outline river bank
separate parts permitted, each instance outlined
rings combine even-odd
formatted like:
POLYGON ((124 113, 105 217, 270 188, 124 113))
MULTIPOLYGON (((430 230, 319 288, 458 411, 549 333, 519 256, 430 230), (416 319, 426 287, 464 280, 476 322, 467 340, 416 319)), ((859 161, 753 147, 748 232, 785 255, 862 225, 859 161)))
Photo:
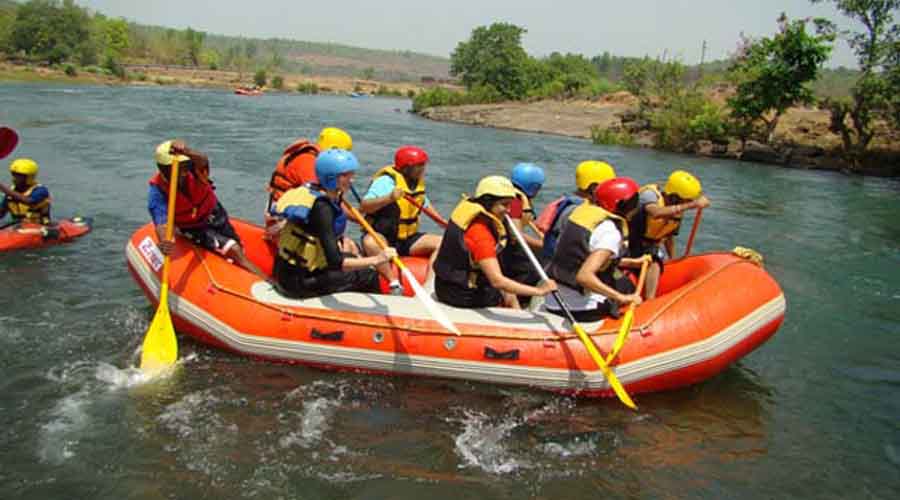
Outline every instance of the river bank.
MULTIPOLYGON (((633 147, 656 148, 655 133, 649 130, 647 121, 639 119, 637 98, 625 92, 618 92, 593 100, 547 100, 524 102, 435 107, 422 110, 419 114, 427 119, 479 126, 591 139, 591 127, 614 132, 628 132, 634 140, 633 147)), ((723 158, 780 165, 786 167, 850 172, 852 166, 840 156, 840 137, 830 131, 828 111, 816 108, 790 108, 779 122, 771 146, 750 140, 743 147, 738 139, 733 139, 726 143, 715 144, 709 141, 701 141, 690 149, 677 152, 712 158, 723 158)), ((873 141, 870 155, 865 159, 861 170, 864 174, 882 176, 900 176, 900 137, 885 131, 873 141)))

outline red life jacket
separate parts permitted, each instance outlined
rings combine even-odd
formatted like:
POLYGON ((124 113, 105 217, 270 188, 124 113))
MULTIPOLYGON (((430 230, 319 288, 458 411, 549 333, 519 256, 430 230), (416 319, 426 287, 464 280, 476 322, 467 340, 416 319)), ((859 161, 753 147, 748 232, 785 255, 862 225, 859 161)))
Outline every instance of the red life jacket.
MULTIPOLYGON (((189 228, 202 226, 217 204, 217 198, 210 184, 199 180, 189 171, 178 184, 178 190, 176 194, 175 213, 174 217, 176 226, 180 228, 189 228)), ((156 187, 167 197, 169 192, 169 182, 158 172, 149 182, 156 187)))
POLYGON ((317 145, 312 143, 305 139, 299 139, 285 149, 283 155, 279 160, 271 177, 268 189, 271 194, 270 203, 278 200, 284 192, 310 182, 316 184, 317 180, 314 169, 314 162, 303 161, 302 155, 310 153, 314 159, 320 151, 317 145))

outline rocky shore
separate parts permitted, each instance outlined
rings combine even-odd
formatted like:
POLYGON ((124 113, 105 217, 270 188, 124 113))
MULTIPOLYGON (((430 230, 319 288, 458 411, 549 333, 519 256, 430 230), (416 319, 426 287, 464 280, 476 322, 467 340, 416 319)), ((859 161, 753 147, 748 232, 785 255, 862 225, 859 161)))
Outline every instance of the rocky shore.
MULTIPOLYGON (((595 101, 579 100, 562 101, 550 100, 427 108, 419 113, 422 117, 434 120, 505 129, 549 134, 590 139, 592 126, 617 132, 626 131, 634 138, 634 147, 655 148, 655 134, 649 130, 649 123, 639 118, 637 99, 624 91, 605 96, 595 101)), ((723 158, 807 169, 817 169, 850 172, 850 164, 839 155, 840 138, 829 130, 829 117, 826 111, 815 108, 791 108, 781 119, 771 145, 748 140, 743 146, 737 138, 724 143, 701 141, 688 150, 678 152, 713 158, 723 158)), ((883 133, 872 145, 872 152, 862 165, 862 174, 882 176, 900 176, 900 138, 883 133)))

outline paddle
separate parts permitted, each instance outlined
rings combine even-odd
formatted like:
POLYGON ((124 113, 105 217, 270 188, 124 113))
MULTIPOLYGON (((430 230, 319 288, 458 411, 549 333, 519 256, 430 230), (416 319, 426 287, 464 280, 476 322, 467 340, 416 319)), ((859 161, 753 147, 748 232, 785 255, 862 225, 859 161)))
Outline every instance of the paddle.
POLYGON ((14 150, 18 143, 18 135, 14 130, 3 125, 0 129, 0 159, 4 158, 10 154, 14 150))
MULTIPOLYGON (((158 308, 148 329, 143 343, 140 368, 146 373, 152 374, 160 371, 175 363, 178 356, 178 346, 168 307, 168 280, 170 259, 169 255, 164 255, 158 308)), ((168 207, 166 229, 166 241, 172 240, 174 233, 174 222, 175 206, 178 178, 178 162, 177 155, 172 164, 169 177, 170 183, 168 197, 168 207)))
POLYGON ((407 194, 405 197, 407 201, 419 209, 427 215, 436 223, 443 228, 445 228, 448 226, 448 222, 435 210, 431 207, 426 207, 418 202, 415 198, 407 194))
POLYGON ((690 253, 693 245, 694 239, 702 217, 703 208, 699 208, 696 213, 689 238, 682 258, 687 257, 690 253))
MULTIPOLYGON (((424 289, 418 282, 413 274, 405 265, 399 257, 395 256, 392 260, 398 267, 412 288, 416 297, 426 308, 434 319, 440 323, 444 328, 458 335, 462 335, 446 315, 430 297, 424 289)), ((387 245, 371 226, 355 208, 350 204, 344 200, 344 205, 348 210, 352 216, 356 218, 365 231, 374 239, 382 250, 386 249, 387 245)))
MULTIPOLYGON (((623 346, 631 329, 633 322, 635 304, 631 303, 628 310, 625 314, 612 350, 605 361, 608 365, 614 360, 623 346)), ((646 254, 642 263, 637 286, 635 293, 640 294, 643 288, 648 267, 651 259, 646 254)))
MULTIPOLYGON (((624 388, 613 371, 609 367, 584 329, 575 319, 558 291, 553 291, 553 296, 562 308, 574 330, 608 382, 619 399, 629 408, 636 409, 637 407, 624 388)), ((517 240, 533 266, 538 273, 542 281, 547 281, 549 278, 523 237, 521 233, 510 216, 506 214, 505 216, 509 227, 515 235, 517 240)))

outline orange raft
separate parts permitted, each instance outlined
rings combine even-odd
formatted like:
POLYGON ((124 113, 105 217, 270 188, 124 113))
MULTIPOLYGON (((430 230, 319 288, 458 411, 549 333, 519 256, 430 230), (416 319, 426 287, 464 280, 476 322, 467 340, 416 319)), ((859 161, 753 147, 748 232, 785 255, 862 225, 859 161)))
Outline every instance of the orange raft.
POLYGON ((260 96, 264 94, 262 90, 250 88, 236 88, 233 93, 237 95, 250 96, 260 96))
MULTIPOLYGON (((526 386, 587 396, 612 396, 612 390, 578 338, 560 317, 546 313, 501 309, 461 309, 439 304, 462 333, 458 336, 442 329, 415 298, 350 292, 299 300, 287 299, 250 273, 180 238, 170 266, 170 309, 176 329, 205 343, 251 357, 344 370, 427 376, 526 386)), ((770 338, 784 320, 785 298, 779 286, 762 267, 729 253, 712 253, 668 262, 659 286, 660 296, 639 306, 627 342, 611 366, 630 393, 667 390, 694 384, 716 375, 770 338)), ((155 245, 156 237, 151 224, 136 230, 125 248, 129 271, 153 303, 157 302, 162 258, 155 245)), ((248 257, 270 273, 273 251, 263 240, 263 229, 233 219, 248 257)), ((602 354, 608 355, 616 338, 618 319, 584 324, 602 354)))
POLYGON ((92 230, 92 219, 85 217, 75 217, 70 219, 62 219, 51 225, 47 226, 31 223, 20 223, 0 229, 0 251, 6 251, 30 248, 35 248, 67 242, 84 235, 92 230))

